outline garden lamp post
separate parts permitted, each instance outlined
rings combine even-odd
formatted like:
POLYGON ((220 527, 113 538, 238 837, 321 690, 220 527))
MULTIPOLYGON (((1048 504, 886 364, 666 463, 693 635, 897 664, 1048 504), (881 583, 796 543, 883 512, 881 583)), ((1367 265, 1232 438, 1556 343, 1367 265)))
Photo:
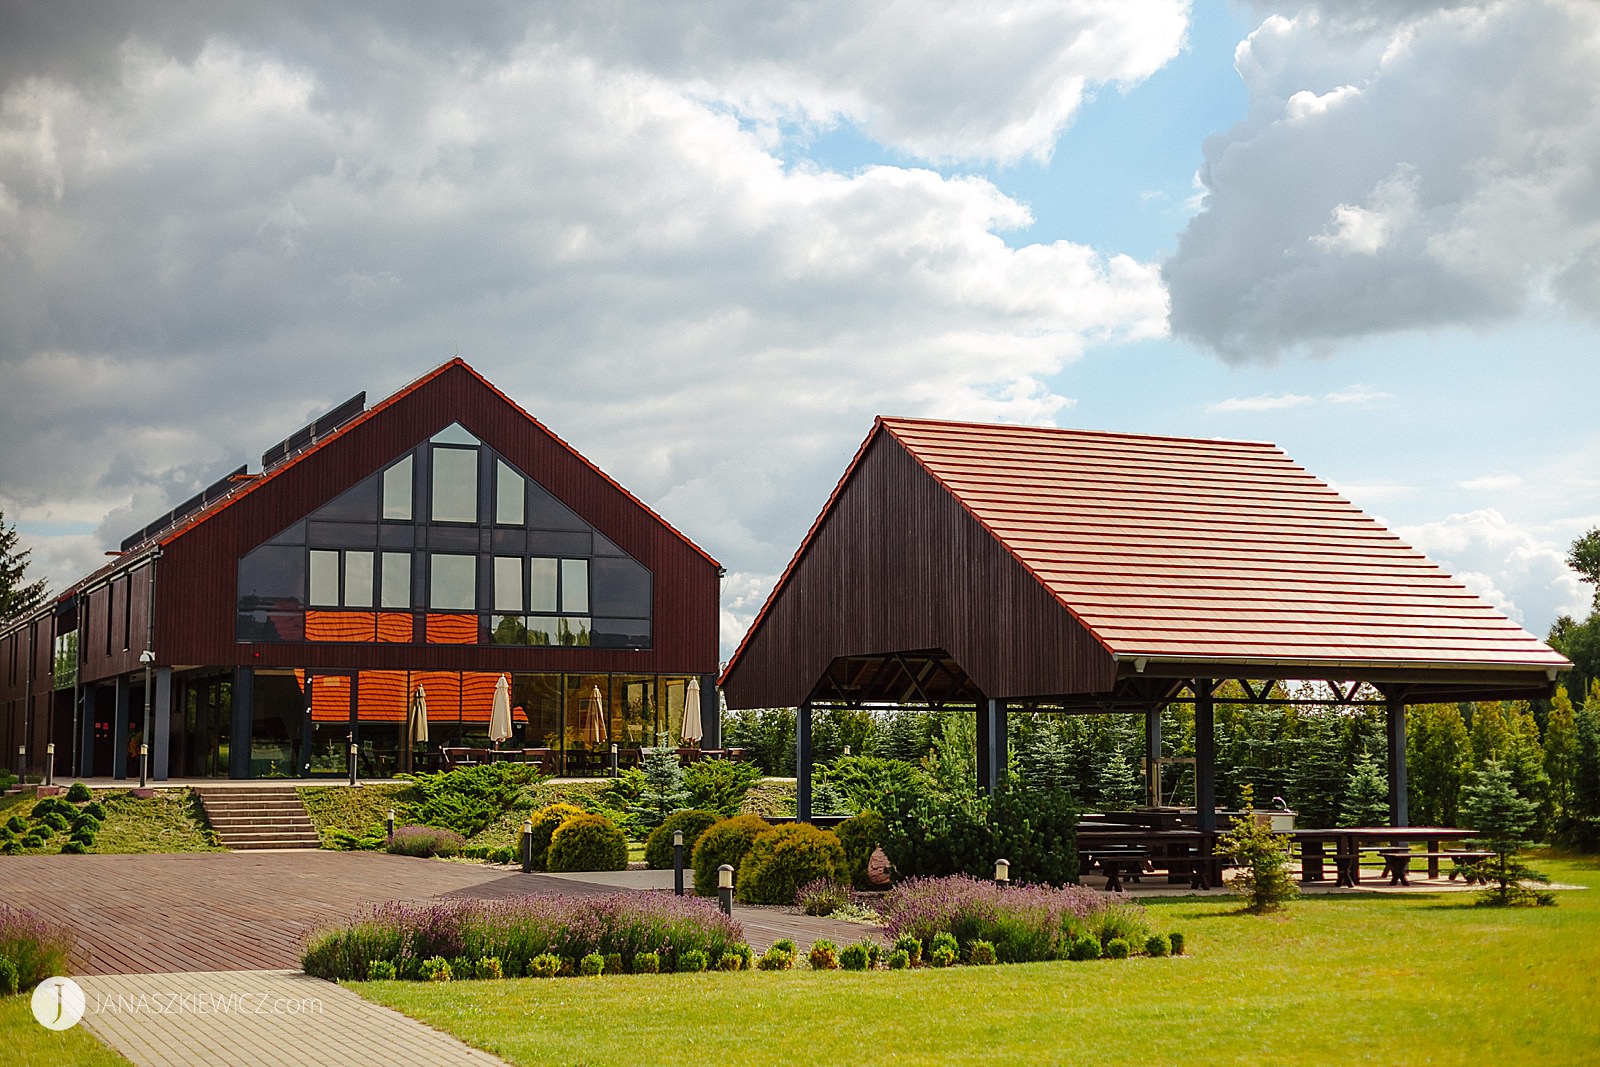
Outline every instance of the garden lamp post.
POLYGON ((152 710, 152 702, 153 666, 156 658, 153 650, 148 648, 139 654, 144 673, 144 703, 143 726, 141 734, 140 757, 140 788, 146 787, 147 783, 149 744, 152 710))
POLYGON ((1008 886, 1010 881, 1009 870, 1010 863, 1007 859, 1002 858, 995 861, 995 867, 994 880, 999 887, 1004 888, 1008 886))
POLYGON ((45 780, 44 784, 47 786, 54 786, 53 774, 55 755, 55 743, 49 742, 46 747, 45 780))
POLYGON ((684 842, 684 835, 682 830, 675 830, 673 836, 674 887, 675 895, 682 897, 684 893, 684 866, 683 862, 684 842))
POLYGON ((521 845, 521 865, 523 873, 530 873, 533 867, 532 860, 532 838, 533 822, 530 818, 525 820, 523 829, 521 845))
POLYGON ((392 843, 394 835, 395 812, 392 807, 388 812, 386 823, 386 834, 388 843, 392 843))
POLYGON ((734 868, 729 864, 724 863, 718 867, 718 888, 719 906, 724 914, 731 917, 734 876, 734 868))

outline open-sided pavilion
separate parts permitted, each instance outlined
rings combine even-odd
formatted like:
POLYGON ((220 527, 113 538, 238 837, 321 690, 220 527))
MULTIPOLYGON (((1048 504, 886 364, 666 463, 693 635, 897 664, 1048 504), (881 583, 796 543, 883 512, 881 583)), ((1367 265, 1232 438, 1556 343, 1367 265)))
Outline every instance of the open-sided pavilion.
POLYGON ((1270 444, 903 419, 879 418, 725 670, 721 683, 729 709, 798 706, 799 818, 810 818, 811 714, 821 706, 912 706, 973 709, 979 719, 978 784, 994 789, 1005 767, 1008 710, 1144 713, 1150 766, 1161 753, 1160 711, 1175 700, 1195 704, 1197 821, 1200 831, 1215 830, 1213 702, 1218 686, 1231 678, 1262 704, 1290 703, 1270 683, 1287 679, 1326 681, 1340 703, 1386 706, 1391 822, 1406 826, 1405 715, 1409 703, 1548 697, 1567 661, 1270 444))

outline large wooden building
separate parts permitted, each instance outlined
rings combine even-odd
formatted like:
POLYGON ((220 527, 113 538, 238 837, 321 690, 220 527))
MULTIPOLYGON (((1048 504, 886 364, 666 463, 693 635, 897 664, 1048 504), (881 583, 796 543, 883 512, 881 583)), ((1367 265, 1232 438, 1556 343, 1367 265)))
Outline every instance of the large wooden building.
MULTIPOLYGON (((258 473, 242 468, 126 540, 115 559, 0 635, 0 733, 14 766, 38 773, 53 745, 56 774, 137 776, 149 683, 149 767, 151 778, 297 776, 344 773, 353 741, 363 777, 392 774, 412 749, 408 723, 424 706, 430 745, 485 744, 496 682, 507 675, 515 707, 513 747, 546 747, 566 756, 675 737, 692 680, 698 680, 714 710, 721 568, 715 561, 457 358, 368 410, 359 396, 266 452, 258 473)), ((705 715, 706 744, 716 745, 716 715, 705 715)))
POLYGON ((1196 705, 1197 793, 1201 829, 1211 829, 1211 699, 1222 680, 1239 680, 1264 703, 1283 703, 1274 680, 1320 680, 1341 703, 1386 705, 1389 723, 1391 808, 1397 824, 1405 824, 1405 706, 1414 702, 1546 697, 1569 662, 1269 444, 902 419, 878 419, 722 676, 727 707, 799 706, 800 809, 808 812, 810 710, 820 706, 966 707, 979 715, 979 777, 992 786, 1004 771, 1007 710, 1145 714, 1150 765, 1160 756, 1160 708, 1175 700, 1196 705))

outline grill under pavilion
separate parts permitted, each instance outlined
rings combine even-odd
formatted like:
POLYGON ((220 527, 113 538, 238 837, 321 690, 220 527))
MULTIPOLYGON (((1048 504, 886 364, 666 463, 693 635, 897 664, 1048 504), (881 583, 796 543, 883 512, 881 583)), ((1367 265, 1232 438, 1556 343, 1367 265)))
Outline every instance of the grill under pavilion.
POLYGON ((1148 768, 1160 766, 1160 711, 1171 702, 1194 703, 1196 822, 1202 832, 1215 831, 1213 701, 1219 685, 1234 679, 1257 704, 1288 704, 1273 681, 1327 681, 1338 704, 1386 706, 1391 824, 1406 827, 1406 706, 1419 703, 1546 698, 1570 663, 1270 444, 920 420, 879 418, 725 670, 721 683, 728 708, 798 707, 798 817, 811 818, 811 714, 816 708, 914 705, 932 709, 971 708, 978 717, 978 785, 993 790, 1005 773, 1007 711, 1145 714, 1148 768))

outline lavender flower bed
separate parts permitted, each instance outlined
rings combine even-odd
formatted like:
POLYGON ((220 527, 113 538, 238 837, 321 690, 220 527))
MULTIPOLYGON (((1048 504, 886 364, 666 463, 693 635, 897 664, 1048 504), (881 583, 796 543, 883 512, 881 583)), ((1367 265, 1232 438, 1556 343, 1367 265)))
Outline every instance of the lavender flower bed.
POLYGON ((939 933, 953 934, 963 949, 980 940, 992 943, 1000 962, 1022 962, 1068 958, 1075 939, 1091 935, 1103 945, 1117 937, 1142 946, 1150 928, 1142 905, 1109 900, 1105 894, 1080 886, 1017 885, 1005 888, 964 874, 941 878, 920 878, 903 881, 886 895, 879 909, 890 937, 917 937, 927 954, 939 933))
POLYGON ((446 857, 459 855, 464 849, 464 840, 461 835, 451 830, 419 825, 409 825, 396 828, 387 848, 390 853, 419 857, 446 857))
POLYGON ((70 928, 50 922, 32 910, 0 904, 0 959, 8 961, 15 969, 18 989, 29 990, 48 976, 70 974, 70 961, 76 946, 76 935, 70 928))
POLYGON ((399 978, 421 978, 423 962, 435 957, 469 963, 485 958, 498 958, 507 977, 527 975, 530 960, 550 953, 563 961, 562 973, 572 973, 586 955, 619 956, 624 970, 632 972, 638 955, 656 953, 661 971, 675 970, 683 955, 697 952, 714 965, 743 942, 742 926, 727 917, 710 901, 659 894, 620 894, 586 899, 543 894, 494 901, 454 900, 417 905, 395 902, 378 905, 344 926, 314 934, 301 961, 306 973, 332 980, 365 980, 374 961, 393 963, 399 978))

